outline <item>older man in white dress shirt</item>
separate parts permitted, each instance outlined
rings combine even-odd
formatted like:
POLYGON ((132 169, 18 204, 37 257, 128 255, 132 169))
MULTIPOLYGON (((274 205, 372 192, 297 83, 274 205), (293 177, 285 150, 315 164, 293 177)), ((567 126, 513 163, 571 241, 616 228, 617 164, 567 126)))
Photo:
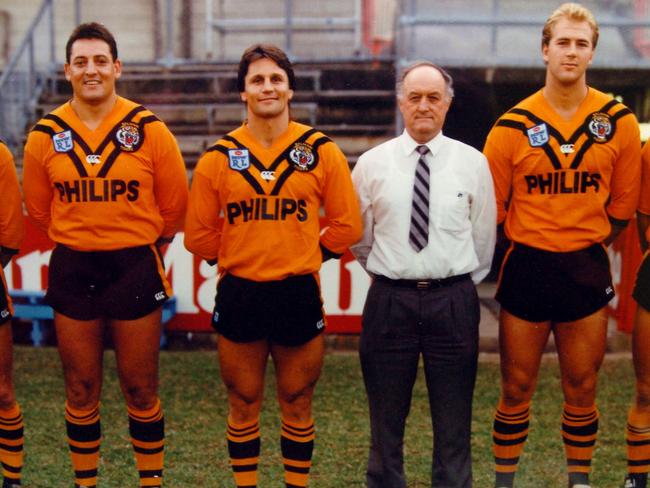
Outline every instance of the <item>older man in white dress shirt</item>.
POLYGON ((496 213, 493 185, 486 159, 478 150, 443 135, 442 128, 453 97, 452 77, 441 68, 429 62, 418 62, 406 68, 398 79, 397 98, 406 129, 401 135, 366 152, 359 159, 353 171, 353 180, 360 200, 364 223, 364 237, 351 250, 373 279, 364 310, 360 349, 360 357, 369 404, 371 427, 371 444, 367 472, 368 488, 406 488, 403 464, 403 436, 420 355, 423 359, 434 433, 432 487, 468 488, 472 483, 470 438, 472 399, 477 366, 480 307, 475 287, 489 272, 495 243, 496 213))

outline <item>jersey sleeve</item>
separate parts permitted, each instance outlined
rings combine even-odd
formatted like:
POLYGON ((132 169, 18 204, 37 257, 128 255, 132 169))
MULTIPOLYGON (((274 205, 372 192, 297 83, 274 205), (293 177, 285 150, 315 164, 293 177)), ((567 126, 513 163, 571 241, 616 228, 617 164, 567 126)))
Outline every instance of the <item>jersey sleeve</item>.
POLYGON ((642 245, 642 250, 647 249, 647 244, 650 239, 650 142, 647 141, 643 147, 641 157, 642 170, 640 196, 637 210, 638 214, 637 222, 640 241, 642 245))
POLYGON ((165 125, 161 122, 156 124, 155 130, 154 175, 154 189, 156 201, 161 215, 164 221, 164 227, 161 236, 167 238, 172 237, 182 226, 185 214, 188 196, 188 185, 186 169, 179 147, 174 137, 165 125))
POLYGON ((361 238, 362 228, 359 204, 352 183, 349 167, 346 158, 335 143, 325 143, 320 149, 319 155, 327 166, 322 194, 325 213, 328 223, 321 235, 320 240, 321 245, 329 251, 340 255, 350 246, 355 243, 361 238))
POLYGON ((613 222, 620 221, 623 225, 633 216, 638 205, 641 177, 641 149, 639 128, 635 117, 631 113, 620 118, 621 126, 616 129, 622 131, 622 138, 619 156, 614 165, 611 179, 610 198, 607 207, 607 214, 613 222))
POLYGON ((643 147, 641 159, 642 163, 642 169, 641 186, 639 203, 638 207, 638 211, 646 215, 650 215, 650 142, 647 141, 643 147))
POLYGON ((512 156, 509 150, 512 146, 514 142, 508 140, 508 135, 509 129, 495 125, 488 135, 483 152, 487 159, 492 177, 496 202, 497 218, 497 223, 500 224, 505 221, 507 206, 511 191, 513 167, 512 156))
POLYGON ((217 160, 218 156, 214 153, 205 153, 199 161, 193 175, 185 221, 185 233, 184 244, 189 251, 208 261, 212 261, 217 259, 220 247, 223 222, 218 219, 221 211, 218 188, 218 174, 214 174, 217 167, 217 160))
POLYGON ((44 165, 44 144, 42 140, 43 136, 39 133, 31 132, 28 137, 24 151, 23 168, 23 192, 27 211, 30 217, 37 227, 47 233, 51 222, 51 207, 53 196, 53 189, 44 165))
POLYGON ((5 145, 0 142, 0 195, 2 195, 3 203, 0 207, 0 245, 6 252, 13 252, 18 250, 24 237, 24 224, 22 210, 22 202, 18 180, 16 171, 11 153, 5 145))

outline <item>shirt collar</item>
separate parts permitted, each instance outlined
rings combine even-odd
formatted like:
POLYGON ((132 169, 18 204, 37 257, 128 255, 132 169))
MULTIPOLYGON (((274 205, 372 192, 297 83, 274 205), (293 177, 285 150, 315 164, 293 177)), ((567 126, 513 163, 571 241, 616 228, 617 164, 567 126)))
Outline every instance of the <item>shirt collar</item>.
MULTIPOLYGON (((409 134, 405 128, 400 138, 401 140, 401 145, 405 156, 408 156, 415 152, 416 148, 421 144, 415 141, 409 134)), ((428 147, 431 154, 435 157, 441 148, 444 137, 441 130, 435 137, 424 144, 428 147)))

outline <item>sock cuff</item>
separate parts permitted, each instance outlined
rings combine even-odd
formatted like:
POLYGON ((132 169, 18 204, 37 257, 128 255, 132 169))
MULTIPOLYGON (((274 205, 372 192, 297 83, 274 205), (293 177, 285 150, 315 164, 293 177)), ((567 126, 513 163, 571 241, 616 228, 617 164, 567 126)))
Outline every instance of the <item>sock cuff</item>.
POLYGON ((282 416, 281 421, 282 425, 294 429, 305 429, 314 428, 314 419, 312 418, 306 421, 300 422, 290 421, 283 417, 282 416))
POLYGON ((521 415, 525 414, 529 417, 529 413, 532 402, 530 401, 520 404, 516 406, 510 406, 506 405, 502 398, 500 398, 497 407, 497 412, 510 416, 511 415, 521 415))
POLYGON ((19 405, 16 401, 13 406, 9 410, 4 410, 0 409, 0 422, 14 422, 18 420, 21 416, 21 410, 19 405))
POLYGON ((315 438, 315 431, 313 418, 306 422, 297 423, 295 422, 288 422, 284 419, 282 419, 281 435, 285 438, 296 442, 303 443, 312 442, 315 438))
POLYGON ((100 405, 99 401, 93 408, 87 410, 83 410, 77 409, 73 407, 66 401, 65 406, 65 415, 66 421, 76 424, 82 425, 86 425, 94 423, 99 420, 100 416, 99 409, 100 405))
POLYGON ((594 403, 590 406, 586 407, 573 406, 565 402, 563 404, 563 415, 568 415, 580 417, 591 417, 595 416, 596 420, 599 416, 599 412, 597 407, 594 403))
POLYGON ((154 422, 160 420, 163 416, 160 399, 157 397, 154 404, 150 409, 140 410, 127 405, 127 410, 129 417, 135 420, 142 422, 154 422))
MULTIPOLYGON (((628 419, 627 421, 629 425, 632 425, 638 428, 650 428, 650 412, 639 410, 635 404, 630 409, 628 413, 628 419)), ((1 411, 0 416, 1 418, 1 411)))

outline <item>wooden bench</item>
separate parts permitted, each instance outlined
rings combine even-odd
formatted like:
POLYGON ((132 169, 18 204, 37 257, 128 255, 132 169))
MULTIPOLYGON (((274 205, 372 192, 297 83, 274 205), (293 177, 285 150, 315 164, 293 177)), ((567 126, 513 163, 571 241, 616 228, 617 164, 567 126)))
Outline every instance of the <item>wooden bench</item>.
MULTIPOLYGON (((33 345, 37 347, 42 346, 44 337, 45 320, 53 320, 54 313, 51 307, 44 302, 45 292, 40 290, 33 291, 19 290, 10 290, 9 294, 12 300, 14 312, 13 317, 22 320, 31 320, 33 325, 31 335, 33 345)), ((162 316, 162 323, 164 324, 173 318, 176 313, 176 297, 172 296, 167 301, 163 303, 162 316)), ((161 338, 161 344, 166 340, 161 338)))

